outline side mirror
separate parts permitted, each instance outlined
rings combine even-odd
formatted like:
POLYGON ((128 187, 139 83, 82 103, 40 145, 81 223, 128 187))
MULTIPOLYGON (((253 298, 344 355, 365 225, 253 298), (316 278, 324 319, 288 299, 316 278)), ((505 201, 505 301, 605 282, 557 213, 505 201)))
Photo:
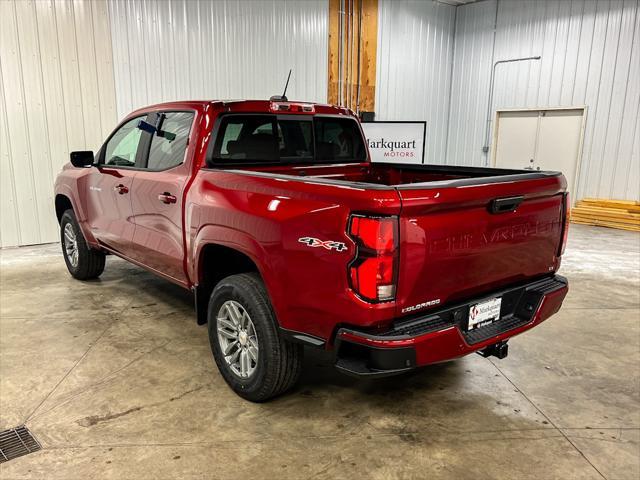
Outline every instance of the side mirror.
POLYGON ((70 161, 73 166, 79 168, 91 167, 94 163, 94 155, 92 151, 75 151, 70 153, 70 161))

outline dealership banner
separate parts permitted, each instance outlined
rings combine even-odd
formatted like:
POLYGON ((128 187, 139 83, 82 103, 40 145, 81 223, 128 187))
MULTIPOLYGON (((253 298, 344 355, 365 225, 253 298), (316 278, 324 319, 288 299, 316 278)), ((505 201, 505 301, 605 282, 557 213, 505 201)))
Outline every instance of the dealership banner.
POLYGON ((372 162, 422 164, 424 159, 424 152, 426 129, 426 122, 378 121, 361 123, 367 141, 372 162))

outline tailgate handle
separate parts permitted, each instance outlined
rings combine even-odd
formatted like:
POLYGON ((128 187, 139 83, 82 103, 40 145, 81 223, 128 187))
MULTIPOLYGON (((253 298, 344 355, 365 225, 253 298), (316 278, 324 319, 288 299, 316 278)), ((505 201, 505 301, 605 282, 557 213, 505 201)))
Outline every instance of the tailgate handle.
POLYGON ((490 203, 489 208, 490 212, 494 214, 509 212, 514 211, 520 204, 524 200, 524 196, 516 196, 512 197, 509 197, 493 199, 490 203))

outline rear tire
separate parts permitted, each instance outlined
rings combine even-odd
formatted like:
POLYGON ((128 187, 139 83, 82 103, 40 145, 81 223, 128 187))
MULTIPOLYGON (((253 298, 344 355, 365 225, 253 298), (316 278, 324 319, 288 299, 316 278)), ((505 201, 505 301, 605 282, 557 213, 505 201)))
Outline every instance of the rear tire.
POLYGON ((67 268, 70 274, 75 278, 81 280, 87 280, 96 278, 100 276, 104 270, 105 266, 105 253, 100 251, 89 248, 77 221, 73 210, 70 209, 65 211, 61 218, 60 225, 62 251, 67 268))
POLYGON ((259 275, 252 273, 229 276, 218 283, 211 295, 208 308, 208 327, 209 339, 214 359, 220 372, 228 385, 240 396, 252 402, 263 402, 280 394, 291 388, 298 380, 302 367, 303 347, 282 338, 278 332, 278 326, 264 285, 259 275))

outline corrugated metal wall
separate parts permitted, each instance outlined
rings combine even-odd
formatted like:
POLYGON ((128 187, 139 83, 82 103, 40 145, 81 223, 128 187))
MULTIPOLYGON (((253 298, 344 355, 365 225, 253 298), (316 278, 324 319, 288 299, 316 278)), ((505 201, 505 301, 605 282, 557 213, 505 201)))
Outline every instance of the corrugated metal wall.
POLYGON ((448 163, 482 165, 486 157, 482 153, 491 68, 494 61, 541 54, 542 60, 498 65, 496 71, 493 110, 504 108, 527 108, 587 105, 587 116, 577 197, 596 197, 640 200, 640 18, 637 0, 560 0, 538 1, 499 1, 495 50, 493 55, 493 28, 497 2, 490 1, 458 7, 448 148, 448 163))
POLYGON ((328 5, 327 1, 226 1, 202 2, 183 0, 152 1, 24 0, 0 0, 0 246, 24 245, 57 241, 58 230, 53 209, 53 182, 61 166, 68 161, 68 151, 97 148, 119 119, 135 108, 160 101, 201 98, 265 98, 282 92, 289 67, 294 69, 288 93, 289 98, 325 102, 327 96, 328 5))
POLYGON ((107 9, 103 2, 1 0, 0 8, 0 246, 24 245, 56 241, 59 237, 54 211, 53 182, 62 165, 68 161, 69 151, 96 148, 116 121, 111 48, 107 9))
POLYGON ((430 1, 414 1, 380 0, 379 7, 376 99, 376 120, 426 120, 427 126, 425 156, 425 163, 445 163, 448 116, 456 7, 430 1))
POLYGON ((492 61, 493 27, 495 16, 495 0, 457 8, 455 41, 448 131, 447 164, 483 166, 485 158, 480 149, 484 144, 484 132, 492 61))
MULTIPOLYGON (((325 0, 312 1, 194 2, 185 0, 147 1, 0 0, 0 246, 56 241, 58 234, 53 210, 52 183, 71 150, 97 147, 119 118, 140 105, 179 98, 264 98, 280 92, 289 68, 294 69, 288 97, 326 102, 327 86, 328 5, 325 0)), ((493 40, 496 1, 490 0, 456 8, 441 3, 381 0, 379 12, 376 111, 379 120, 426 120, 428 124, 426 162, 481 165, 490 71, 494 60, 541 54, 542 61, 500 65, 497 70, 493 108, 504 108, 588 105, 578 196, 638 199, 640 195, 640 33, 638 0, 597 0, 499 1, 495 50, 493 40)))
POLYGON ((281 94, 290 68, 293 72, 287 95, 290 99, 327 102, 328 4, 326 0, 293 1, 271 0, 248 1, 222 0, 212 2, 181 0, 157 1, 109 0, 118 109, 119 118, 141 106, 164 101, 201 98, 212 99, 246 98, 267 99, 272 95, 281 94))

